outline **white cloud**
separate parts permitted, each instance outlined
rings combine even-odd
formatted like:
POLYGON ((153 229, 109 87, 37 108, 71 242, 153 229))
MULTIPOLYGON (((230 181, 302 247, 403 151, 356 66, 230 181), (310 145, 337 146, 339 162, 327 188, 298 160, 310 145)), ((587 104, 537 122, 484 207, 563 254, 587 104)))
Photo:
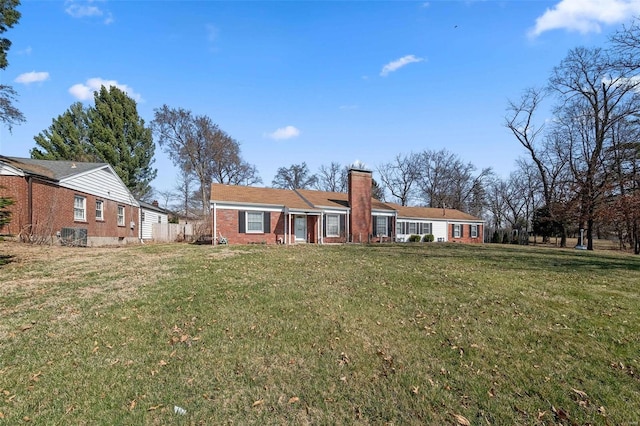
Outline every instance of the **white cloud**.
POLYGON ((417 57, 413 55, 407 55, 385 65, 380 72, 380 76, 386 77, 390 73, 395 71, 409 64, 423 61, 425 59, 417 57))
POLYGON ((65 12, 69 15, 75 18, 98 17, 104 17, 104 23, 108 25, 114 22, 113 16, 110 12, 102 10, 99 6, 97 6, 95 0, 80 1, 76 0, 67 0, 65 3, 66 7, 65 12))
POLYGON ((293 126, 289 126, 291 125, 285 127, 277 129, 277 130, 267 135, 269 138, 277 140, 291 139, 300 135, 300 130, 293 126))
POLYGON ((544 14, 537 18, 535 26, 529 32, 529 37, 536 37, 546 31, 558 29, 565 29, 571 31, 575 31, 585 34, 591 32, 600 32, 602 24, 607 25, 616 24, 629 20, 632 16, 640 14, 640 0, 562 0, 552 8, 546 10, 544 14))
POLYGON ((37 82, 41 82, 49 79, 49 72, 37 72, 33 71, 26 73, 20 74, 14 81, 18 83, 29 84, 37 82))
POLYGON ((124 84, 121 84, 114 80, 106 80, 99 78, 90 78, 84 83, 78 83, 69 88, 69 93, 81 101, 92 100, 94 96, 94 92, 100 90, 101 86, 108 88, 111 86, 115 86, 137 102, 141 102, 142 98, 140 94, 136 93, 132 88, 124 84))

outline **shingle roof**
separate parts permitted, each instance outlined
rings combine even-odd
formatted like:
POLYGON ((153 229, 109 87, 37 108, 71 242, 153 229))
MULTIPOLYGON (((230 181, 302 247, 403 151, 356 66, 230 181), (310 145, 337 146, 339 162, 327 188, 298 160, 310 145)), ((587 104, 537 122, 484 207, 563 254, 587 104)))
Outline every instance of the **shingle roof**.
POLYGON ((280 206, 285 206, 292 209, 302 209, 307 210, 313 207, 307 203, 299 196, 294 191, 285 189, 250 187, 219 184, 212 184, 211 191, 211 202, 225 202, 255 204, 262 204, 280 206))
POLYGON ((434 219, 451 220, 458 220, 479 221, 483 220, 463 212, 455 209, 430 208, 426 207, 412 207, 397 205, 399 204, 388 203, 388 205, 398 211, 398 218, 434 219))
POLYGON ((29 174, 45 177, 52 180, 59 181, 67 177, 106 166, 106 163, 92 163, 57 160, 41 160, 26 158, 0 156, 0 160, 29 174))
MULTIPOLYGON (((345 209, 349 207, 348 198, 348 194, 344 193, 309 190, 300 189, 296 190, 239 186, 216 184, 212 184, 211 193, 211 202, 225 202, 285 206, 291 209, 303 209, 301 210, 330 208, 345 209)), ((382 202, 372 198, 372 208, 378 210, 395 210, 382 202)))

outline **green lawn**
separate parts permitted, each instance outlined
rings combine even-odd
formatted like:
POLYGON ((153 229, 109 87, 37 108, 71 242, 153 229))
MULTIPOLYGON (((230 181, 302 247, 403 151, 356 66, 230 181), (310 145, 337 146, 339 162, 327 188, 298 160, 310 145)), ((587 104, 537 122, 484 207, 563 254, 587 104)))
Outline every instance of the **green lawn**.
POLYGON ((595 252, 496 245, 427 244, 269 247, 265 246, 221 247, 181 245, 153 245, 100 249, 37 247, 0 242, 0 399, 0 424, 291 424, 443 424, 504 425, 567 424, 637 425, 640 420, 640 257, 606 251, 595 252), (176 405, 187 412, 176 415, 176 405))

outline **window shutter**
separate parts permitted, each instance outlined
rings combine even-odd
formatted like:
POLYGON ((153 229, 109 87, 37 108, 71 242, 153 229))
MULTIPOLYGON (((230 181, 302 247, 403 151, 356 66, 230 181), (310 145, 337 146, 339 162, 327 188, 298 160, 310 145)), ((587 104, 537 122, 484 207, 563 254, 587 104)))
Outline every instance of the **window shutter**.
POLYGON ((270 216, 270 212, 264 212, 263 214, 263 218, 264 224, 263 222, 264 228, 264 233, 269 233, 271 232, 270 227, 270 221, 271 223, 270 216))
POLYGON ((373 230, 372 234, 375 235, 376 235, 377 231, 377 221, 378 217, 377 216, 373 216, 372 219, 372 226, 373 230))
POLYGON ((460 236, 461 238, 465 236, 464 235, 463 230, 464 230, 464 226, 462 223, 460 226, 460 236))
POLYGON ((455 238, 455 224, 452 224, 451 227, 451 234, 452 238, 455 238))
POLYGON ((323 215, 322 224, 323 233, 323 237, 326 237, 327 233, 326 232, 326 215, 327 214, 323 215))
POLYGON ((238 213, 238 217, 239 233, 245 233, 246 231, 245 211, 239 211, 238 213))
POLYGON ((346 215, 340 215, 339 218, 339 235, 343 235, 344 231, 345 233, 346 225, 346 215))

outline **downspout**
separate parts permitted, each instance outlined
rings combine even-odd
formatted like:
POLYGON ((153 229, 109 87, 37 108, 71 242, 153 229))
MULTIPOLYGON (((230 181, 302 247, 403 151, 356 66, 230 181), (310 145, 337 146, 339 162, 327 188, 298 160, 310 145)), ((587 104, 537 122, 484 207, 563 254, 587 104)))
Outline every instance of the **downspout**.
POLYGON ((30 231, 33 231, 33 189, 32 191, 33 177, 29 176, 27 180, 28 186, 28 195, 27 212, 28 224, 29 222, 30 231))
POLYGON ((217 225, 217 207, 215 201, 213 204, 213 230, 212 241, 212 245, 216 245, 217 225))
POLYGON ((319 231, 319 238, 320 244, 324 244, 324 231, 323 227, 324 219, 324 211, 322 211, 320 216, 320 220, 318 225, 319 231))

